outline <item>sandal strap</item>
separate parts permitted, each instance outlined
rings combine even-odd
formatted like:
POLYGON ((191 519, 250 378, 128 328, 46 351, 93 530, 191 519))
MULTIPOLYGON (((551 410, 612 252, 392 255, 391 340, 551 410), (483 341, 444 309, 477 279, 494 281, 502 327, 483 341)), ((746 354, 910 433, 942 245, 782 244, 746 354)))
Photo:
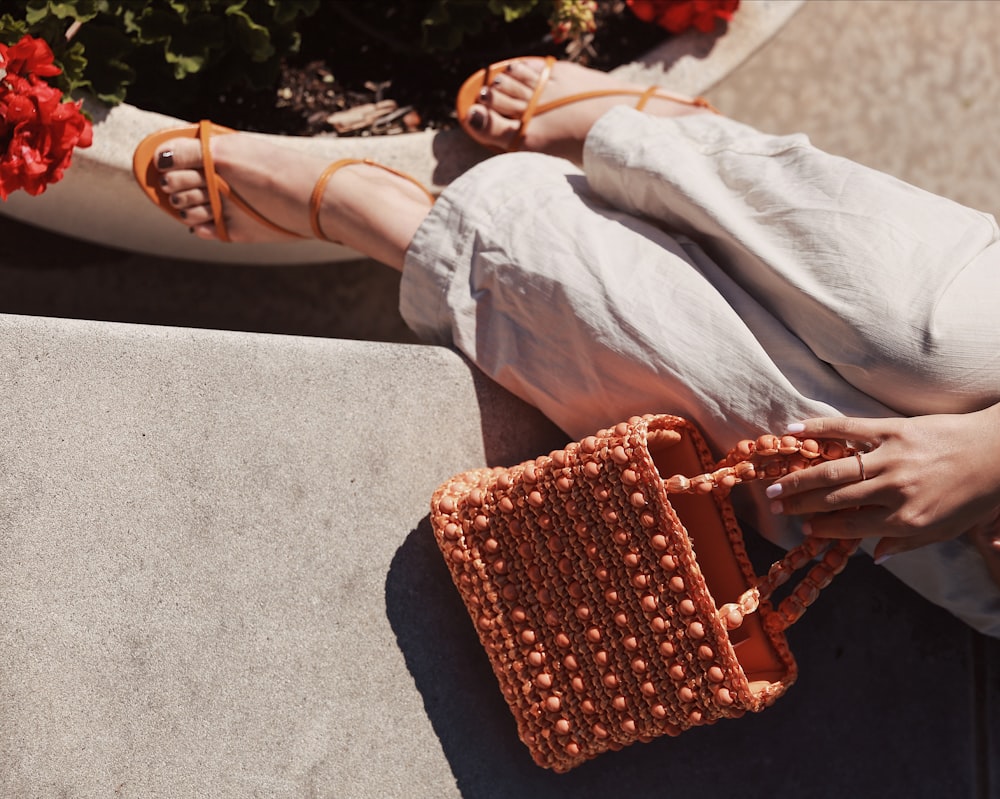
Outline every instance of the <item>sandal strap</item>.
POLYGON ((317 239, 336 244, 342 244, 340 240, 333 239, 326 235, 322 228, 320 221, 320 215, 322 208, 322 199, 329 181, 337 171, 343 167, 356 164, 362 164, 378 168, 405 179, 420 189, 427 197, 433 206, 436 199, 428 189, 414 177, 401 171, 370 159, 345 158, 330 163, 322 172, 314 185, 309 204, 309 215, 312 232, 317 239))
POLYGON ((226 224, 222 210, 220 191, 224 185, 227 190, 228 186, 217 174, 214 167, 214 160, 211 153, 210 141, 212 136, 212 122, 202 119, 199 123, 199 131, 198 136, 201 144, 203 169, 210 206, 217 234, 220 240, 224 242, 230 241, 226 224))
POLYGON ((216 130, 214 125, 208 120, 201 120, 199 124, 198 137, 201 142, 203 170, 213 219, 219 239, 224 242, 231 241, 222 207, 222 197, 226 198, 257 223, 273 231, 298 238, 304 238, 301 234, 283 227, 273 222, 260 213, 234 190, 226 180, 217 174, 211 152, 210 141, 216 130))
MULTIPOLYGON (((664 99, 679 103, 707 109, 717 114, 722 114, 703 97, 691 97, 671 93, 655 85, 649 87, 642 91, 631 89, 611 89, 595 90, 569 95, 549 102, 535 108, 532 115, 537 116, 566 105, 597 98, 619 96, 632 96, 639 97, 634 109, 642 111, 651 99, 664 99)), ((521 139, 526 122, 522 120, 521 131, 521 139)))
POLYGON ((268 228, 272 231, 302 239, 307 237, 297 232, 281 226, 264 216, 244 199, 222 178, 218 177, 220 193, 258 224, 268 228))
MULTIPOLYGON (((545 59, 544 65, 539 77, 534 91, 525 110, 521 116, 520 124, 517 132, 509 147, 509 151, 519 150, 524 141, 529 123, 536 113, 542 113, 557 106, 551 103, 539 107, 538 103, 549 79, 556 60, 554 56, 548 55, 545 59)), ((565 104, 560 102, 559 105, 565 104)))

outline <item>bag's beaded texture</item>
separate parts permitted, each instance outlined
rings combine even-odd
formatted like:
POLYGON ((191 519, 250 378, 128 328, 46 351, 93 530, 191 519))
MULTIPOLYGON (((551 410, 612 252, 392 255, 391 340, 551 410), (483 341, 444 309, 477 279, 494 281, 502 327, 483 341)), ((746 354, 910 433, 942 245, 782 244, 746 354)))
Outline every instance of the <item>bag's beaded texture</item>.
POLYGON ((603 752, 760 709, 774 701, 795 679, 796 667, 781 632, 787 624, 770 624, 767 632, 784 673, 770 683, 751 685, 730 642, 730 630, 741 625, 745 613, 771 611, 766 598, 773 586, 769 584, 762 600, 731 506, 721 490, 713 495, 745 582, 746 593, 719 609, 707 587, 688 534, 671 504, 667 489, 704 493, 755 477, 730 454, 731 463, 715 464, 699 432, 682 418, 661 415, 636 418, 547 455, 511 468, 482 469, 460 474, 439 488, 432 500, 431 522, 440 547, 485 648, 523 740, 538 764, 563 772, 603 752), (652 435, 679 440, 684 435, 695 447, 703 470, 721 469, 684 486, 685 478, 661 479, 647 444, 652 435))

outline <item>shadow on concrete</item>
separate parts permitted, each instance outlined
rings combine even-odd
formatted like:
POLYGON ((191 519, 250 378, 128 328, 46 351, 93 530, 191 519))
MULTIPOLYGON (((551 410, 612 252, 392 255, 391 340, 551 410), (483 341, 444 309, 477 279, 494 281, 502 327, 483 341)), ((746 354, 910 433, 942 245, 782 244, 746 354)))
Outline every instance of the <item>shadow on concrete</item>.
POLYGON ((654 66, 666 73, 676 63, 683 58, 705 59, 709 57, 716 45, 729 31, 729 24, 718 19, 714 32, 708 33, 701 32, 691 29, 685 35, 668 38, 664 44, 636 58, 635 63, 647 66, 654 66))
POLYGON ((0 271, 0 313, 130 323, 416 344, 417 339, 398 313, 400 273, 370 260, 284 266, 249 266, 146 256, 71 239, 0 216, 0 237, 4 242, 4 256, 0 271))
POLYGON ((460 128, 437 132, 432 141, 432 152, 434 163, 432 174, 432 182, 437 186, 447 186, 474 165, 491 156, 490 152, 472 140, 460 128))
MULTIPOLYGON (((866 797, 986 797, 988 789, 981 781, 974 735, 974 633, 945 612, 928 604, 863 556, 859 556, 789 635, 800 666, 799 682, 767 711, 604 755, 562 776, 535 766, 517 737, 515 726, 425 519, 407 538, 394 557, 386 582, 387 615, 462 795, 468 799, 535 797, 577 799, 629 796, 684 797, 839 797, 849 792, 866 797), (887 764, 905 764, 906 768, 886 768, 887 764)), ((758 565, 774 559, 778 551, 754 538, 750 545, 758 565)))

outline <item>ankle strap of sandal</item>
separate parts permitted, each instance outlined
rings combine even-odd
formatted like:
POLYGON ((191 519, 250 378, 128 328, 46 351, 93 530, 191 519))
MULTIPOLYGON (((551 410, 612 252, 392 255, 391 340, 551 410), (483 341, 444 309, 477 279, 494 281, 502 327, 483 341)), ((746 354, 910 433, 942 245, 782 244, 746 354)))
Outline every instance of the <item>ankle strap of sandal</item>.
POLYGON ((343 167, 356 164, 363 164, 384 170, 405 179, 420 189, 427 197, 432 205, 437 199, 425 186, 413 177, 401 171, 369 159, 346 158, 335 161, 328 165, 320 175, 315 184, 310 198, 309 207, 310 224, 314 236, 318 239, 336 244, 342 244, 342 242, 328 237, 322 229, 320 221, 320 215, 322 208, 322 199, 328 182, 337 171, 343 167))

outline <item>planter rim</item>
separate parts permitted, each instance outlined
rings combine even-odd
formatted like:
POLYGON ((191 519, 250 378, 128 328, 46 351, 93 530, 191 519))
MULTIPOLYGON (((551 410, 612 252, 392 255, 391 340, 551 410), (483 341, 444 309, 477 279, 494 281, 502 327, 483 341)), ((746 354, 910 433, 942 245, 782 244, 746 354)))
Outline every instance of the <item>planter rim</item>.
MULTIPOLYGON (((362 255, 348 248, 315 241, 257 244, 229 244, 201 240, 189 235, 186 229, 154 206, 141 193, 133 180, 131 158, 136 144, 152 132, 190 123, 126 104, 109 109, 95 102, 86 105, 94 120, 94 145, 84 150, 77 150, 63 180, 35 198, 18 191, 0 205, 0 214, 76 239, 154 256, 206 261, 252 264, 297 264, 361 259, 362 255)), ((743 0, 737 14, 724 30, 710 35, 693 31, 671 38, 635 61, 611 72, 625 80, 646 85, 656 84, 691 96, 705 93, 774 36, 801 7, 806 0, 743 0)), ((332 160, 343 158, 370 158, 408 173, 436 192, 490 154, 470 140, 460 129, 367 137, 294 137, 259 134, 280 146, 291 147, 332 160)))

